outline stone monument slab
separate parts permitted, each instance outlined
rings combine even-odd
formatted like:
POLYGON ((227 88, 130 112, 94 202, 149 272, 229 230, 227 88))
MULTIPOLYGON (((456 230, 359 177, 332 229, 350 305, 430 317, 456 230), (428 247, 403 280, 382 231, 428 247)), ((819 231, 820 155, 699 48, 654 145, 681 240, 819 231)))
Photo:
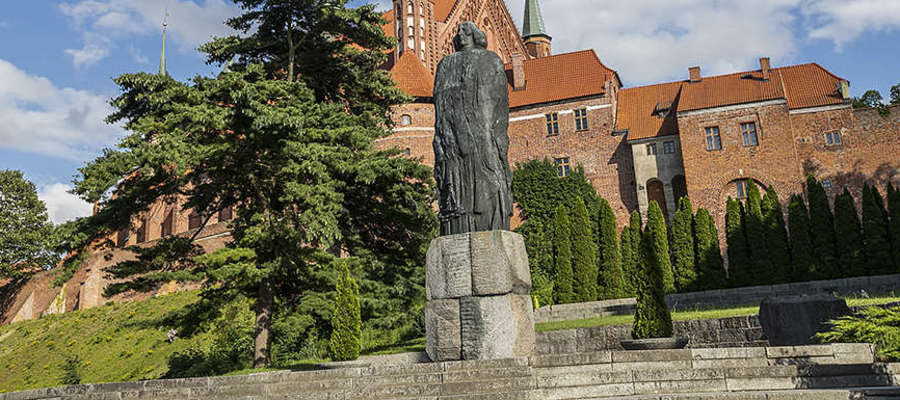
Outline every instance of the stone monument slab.
POLYGON ((831 295, 820 294, 818 295, 786 296, 763 299, 760 305, 760 320, 764 334, 772 346, 787 346, 808 345, 818 343, 813 338, 814 334, 828 330, 827 321, 851 314, 851 312, 844 299, 838 298, 831 295))
POLYGON ((460 310, 460 301, 456 299, 444 299, 442 300, 434 300, 426 302, 425 309, 426 343, 427 341, 426 352, 431 360, 436 362, 458 360, 461 356, 461 333, 460 310))

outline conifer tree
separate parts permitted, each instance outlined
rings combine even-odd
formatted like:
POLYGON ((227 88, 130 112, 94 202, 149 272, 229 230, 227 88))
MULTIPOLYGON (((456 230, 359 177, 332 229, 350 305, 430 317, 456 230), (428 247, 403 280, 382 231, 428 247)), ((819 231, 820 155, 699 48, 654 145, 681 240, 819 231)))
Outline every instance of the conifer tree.
POLYGON ((726 210, 726 233, 728 264, 728 276, 729 286, 734 287, 739 287, 749 285, 749 273, 751 262, 747 240, 744 229, 744 214, 742 205, 739 200, 728 198, 726 210))
POLYGON ((672 248, 675 285, 679 292, 683 292, 696 290, 697 270, 696 265, 695 248, 694 219, 692 206, 689 198, 686 196, 679 199, 678 206, 672 225, 672 248))
MULTIPOLYGON (((894 188, 893 184, 890 181, 887 186, 887 197, 890 226, 889 232, 890 234, 895 266, 900 268, 900 191, 894 188)), ((894 87, 897 87, 898 96, 900 96, 900 84, 894 87)), ((898 99, 900 102, 900 97, 898 99)))
POLYGON ((555 268, 554 291, 554 300, 556 304, 563 304, 577 302, 574 290, 572 259, 572 251, 570 225, 566 209, 563 205, 557 206, 554 222, 554 260, 555 268))
POLYGON ((597 284, 598 276, 597 249, 596 242, 593 238, 591 226, 591 220, 588 214, 587 209, 581 197, 576 197, 574 203, 574 212, 571 230, 571 240, 573 252, 572 262, 574 271, 573 284, 577 302, 597 301, 597 284))
POLYGON ((39 199, 35 185, 26 179, 20 170, 0 170, 0 278, 18 278, 31 272, 36 266, 38 270, 53 268, 60 258, 51 251, 53 231, 53 224, 49 223, 45 203, 39 199))
POLYGON ((532 279, 532 295, 538 299, 540 305, 553 305, 553 278, 555 274, 553 244, 553 220, 550 220, 546 228, 540 220, 536 219, 527 221, 515 230, 522 235, 526 246, 532 279))
POLYGON ((641 248, 641 267, 638 280, 639 284, 638 289, 635 316, 632 328, 632 336, 636 339, 644 339, 668 337, 672 336, 674 330, 670 312, 665 301, 664 278, 664 265, 669 264, 669 255, 665 248, 660 247, 659 232, 652 227, 657 224, 658 219, 652 215, 657 214, 661 217, 661 211, 657 213, 652 209, 660 210, 658 204, 654 200, 650 204, 650 214, 648 218, 648 228, 642 233, 641 248))
POLYGON ((888 274, 895 273, 888 234, 888 223, 881 196, 877 189, 866 184, 863 190, 862 219, 865 247, 865 256, 868 263, 868 271, 870 275, 888 274))
POLYGON ((767 246, 767 232, 762 213, 762 200, 759 188, 753 180, 749 180, 748 187, 748 194, 746 202, 745 217, 745 233, 747 238, 748 250, 753 268, 751 274, 753 280, 746 283, 750 285, 775 283, 774 269, 767 246))
POLYGON ((631 297, 635 296, 636 290, 634 279, 636 262, 632 244, 632 228, 627 224, 622 230, 620 236, 620 249, 622 260, 622 264, 624 291, 626 296, 631 297))
POLYGON ((647 226, 645 230, 649 232, 649 236, 645 235, 643 239, 650 237, 654 242, 651 247, 655 253, 657 251, 656 257, 661 273, 663 289, 665 293, 675 293, 674 278, 668 244, 668 236, 665 219, 658 203, 654 201, 651 201, 648 208, 648 217, 647 226))
POLYGON ((813 270, 815 274, 811 279, 825 279, 838 276, 839 272, 837 264, 833 215, 829 205, 828 197, 822 185, 811 173, 807 178, 807 190, 812 250, 815 256, 816 266, 813 270))
POLYGON ((601 197, 600 202, 600 212, 599 219, 600 223, 599 232, 600 237, 599 250, 600 258, 599 263, 600 267, 599 288, 601 299, 615 299, 627 297, 625 279, 622 266, 622 257, 616 229, 616 217, 608 201, 601 197))
POLYGON ((697 212, 695 218, 696 257, 697 273, 697 290, 711 290, 724 288, 726 284, 726 279, 719 241, 718 233, 713 218, 706 209, 700 208, 697 212))
POLYGON ((766 231, 766 245, 773 268, 773 282, 778 283, 784 283, 790 281, 791 277, 792 263, 790 256, 789 245, 783 210, 774 187, 771 184, 767 189, 763 201, 762 208, 766 231))
POLYGON ((623 271, 628 289, 628 293, 632 296, 636 295, 638 284, 638 277, 640 266, 640 243, 642 235, 642 220, 639 212, 635 209, 630 216, 629 225, 623 229, 622 237, 623 271), (627 243, 629 246, 627 250, 624 247, 627 243), (628 230, 627 236, 623 231, 628 230))
POLYGON ((842 272, 841 277, 863 276, 866 272, 864 256, 864 243, 859 219, 853 197, 846 188, 843 192, 835 197, 834 204, 834 217, 836 234, 839 239, 837 243, 837 251, 842 272))
POLYGON ((788 211, 788 224, 791 249, 791 257, 793 261, 792 280, 796 282, 812 279, 817 275, 815 258, 812 249, 809 227, 809 218, 806 206, 802 197, 798 195, 793 195, 790 199, 788 211))
POLYGON ((331 320, 332 330, 329 347, 332 359, 336 361, 345 361, 358 359, 361 348, 361 314, 358 284, 351 275, 347 262, 343 262, 336 285, 336 295, 333 315, 331 320))

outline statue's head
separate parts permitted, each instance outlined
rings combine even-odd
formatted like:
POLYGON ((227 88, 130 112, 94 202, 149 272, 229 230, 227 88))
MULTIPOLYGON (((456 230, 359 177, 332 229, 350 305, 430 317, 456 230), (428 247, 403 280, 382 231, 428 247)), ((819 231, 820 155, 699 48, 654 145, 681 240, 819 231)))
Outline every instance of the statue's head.
POLYGON ((485 33, 478 28, 475 23, 468 21, 459 24, 458 32, 453 41, 455 50, 458 51, 463 51, 470 50, 477 47, 478 48, 487 49, 487 39, 485 33))

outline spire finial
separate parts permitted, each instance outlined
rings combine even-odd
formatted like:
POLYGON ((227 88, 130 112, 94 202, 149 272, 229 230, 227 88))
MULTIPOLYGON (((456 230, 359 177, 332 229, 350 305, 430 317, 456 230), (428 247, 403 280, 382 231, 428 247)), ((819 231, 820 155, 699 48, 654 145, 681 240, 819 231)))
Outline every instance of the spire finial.
POLYGON ((546 31, 538 0, 526 0, 525 12, 523 21, 522 34, 523 39, 526 39, 537 36, 543 36, 550 40, 550 37, 546 31))
POLYGON ((159 76, 168 76, 166 65, 166 56, 165 52, 166 46, 166 37, 168 22, 167 22, 169 15, 168 11, 166 8, 165 16, 162 25, 163 26, 162 33, 162 46, 160 62, 159 71, 159 76))

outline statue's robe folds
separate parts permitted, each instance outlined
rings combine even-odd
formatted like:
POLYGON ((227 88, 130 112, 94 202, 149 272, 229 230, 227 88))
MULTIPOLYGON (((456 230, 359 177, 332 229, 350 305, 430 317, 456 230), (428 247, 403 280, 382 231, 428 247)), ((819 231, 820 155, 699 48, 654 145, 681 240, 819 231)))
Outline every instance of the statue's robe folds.
POLYGON ((509 104, 506 73, 502 61, 495 53, 478 48, 453 53, 443 58, 438 66, 435 79, 434 98, 436 119, 434 143, 435 159, 435 177, 437 185, 442 235, 491 230, 509 230, 512 212, 511 183, 512 179, 508 161, 509 140, 508 136, 509 104))

